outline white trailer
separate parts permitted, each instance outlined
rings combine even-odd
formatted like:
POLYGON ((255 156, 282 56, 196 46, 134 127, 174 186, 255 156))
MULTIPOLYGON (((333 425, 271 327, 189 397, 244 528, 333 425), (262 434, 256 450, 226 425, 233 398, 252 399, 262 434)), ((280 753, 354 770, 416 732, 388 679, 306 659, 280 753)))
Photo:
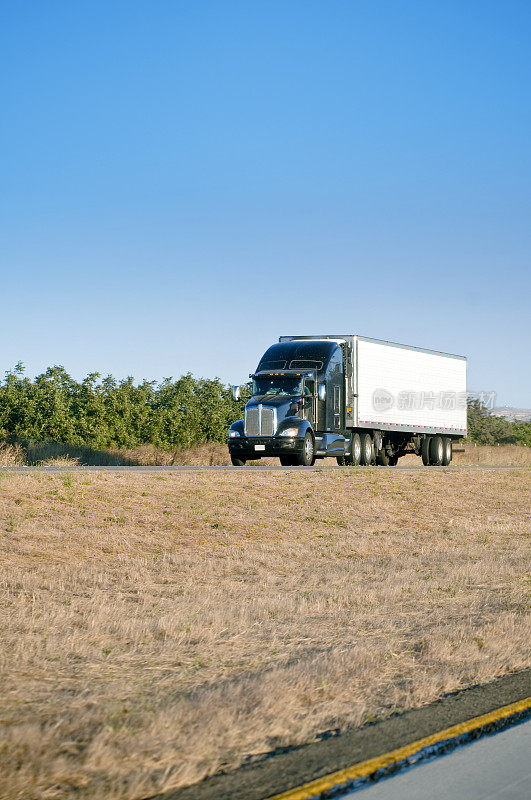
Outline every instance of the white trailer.
POLYGON ((467 428, 466 376, 467 364, 465 357, 358 336, 352 336, 354 366, 352 381, 353 408, 355 420, 354 427, 385 430, 460 436, 466 436, 467 428))

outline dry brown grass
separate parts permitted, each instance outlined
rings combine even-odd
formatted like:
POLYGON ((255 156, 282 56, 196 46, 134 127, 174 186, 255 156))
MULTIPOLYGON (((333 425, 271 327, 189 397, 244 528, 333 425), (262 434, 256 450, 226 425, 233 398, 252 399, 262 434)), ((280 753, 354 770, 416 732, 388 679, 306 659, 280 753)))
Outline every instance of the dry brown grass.
MULTIPOLYGON (((41 443, 20 443, 12 444, 0 443, 0 466, 33 465, 73 466, 80 465, 121 466, 178 466, 183 465, 196 466, 203 465, 218 466, 230 464, 227 446, 216 442, 210 442, 187 449, 171 452, 162 450, 148 443, 132 449, 98 450, 52 442, 41 443)), ((454 455, 454 463, 458 465, 475 465, 479 464, 512 465, 516 466, 531 465, 531 448, 514 445, 507 445, 495 447, 479 446, 469 443, 458 443, 458 451, 454 455)), ((410 454, 399 461, 399 465, 414 465, 422 463, 420 458, 410 454)), ((260 465, 278 465, 278 459, 268 458, 249 463, 260 465)), ((325 459, 321 463, 324 467, 336 465, 335 459, 325 459)))
POLYGON ((415 473, 375 469, 278 473, 234 472, 166 475, 80 473, 0 475, 1 615, 0 797, 6 799, 139 798, 164 789, 184 785, 280 746, 305 742, 330 729, 342 729, 432 701, 443 694, 530 665, 526 564, 529 527, 527 471, 464 472, 450 469, 415 473))
POLYGON ((456 445, 456 448, 464 448, 465 453, 456 452, 454 456, 454 463, 457 465, 500 465, 531 466, 531 448, 525 446, 515 445, 485 446, 476 446, 473 444, 468 443, 456 445))
MULTIPOLYGON (((12 444, 0 442, 0 466, 46 465, 53 466, 178 466, 185 465, 196 466, 200 465, 215 466, 230 465, 230 460, 227 446, 216 442, 209 442, 186 449, 174 451, 166 451, 148 443, 131 449, 121 449, 95 450, 88 447, 64 444, 55 442, 19 442, 12 444)), ((272 463, 278 464, 278 459, 264 459, 248 463, 257 465, 272 463)))

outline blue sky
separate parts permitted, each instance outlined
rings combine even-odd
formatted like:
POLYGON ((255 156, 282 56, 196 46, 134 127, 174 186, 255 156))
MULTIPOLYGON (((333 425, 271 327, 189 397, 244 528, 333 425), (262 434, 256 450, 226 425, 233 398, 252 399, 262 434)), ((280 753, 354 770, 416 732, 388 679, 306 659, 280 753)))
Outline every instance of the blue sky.
POLYGON ((440 2, 428 0, 233 1, 24 2, 3 5, 0 32, 1 87, 0 174, 1 372, 22 359, 30 376, 62 363, 76 378, 92 371, 154 379, 188 372, 236 383, 245 378, 269 343, 286 333, 355 333, 468 355, 470 389, 497 390, 499 403, 531 406, 531 379, 528 365, 531 239, 531 4, 525 0, 440 2))

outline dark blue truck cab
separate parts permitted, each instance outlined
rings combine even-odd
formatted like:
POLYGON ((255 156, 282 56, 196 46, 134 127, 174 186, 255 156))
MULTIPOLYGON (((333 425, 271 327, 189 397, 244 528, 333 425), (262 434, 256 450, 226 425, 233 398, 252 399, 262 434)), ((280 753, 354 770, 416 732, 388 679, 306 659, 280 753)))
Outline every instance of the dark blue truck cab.
POLYGON ((245 418, 234 423, 230 428, 228 442, 232 464, 242 465, 248 460, 269 456, 279 457, 283 465, 312 465, 316 457, 328 455, 343 455, 345 451, 345 422, 341 399, 344 376, 344 354, 342 346, 337 341, 312 339, 282 341, 271 346, 260 360, 256 372, 252 374, 252 395, 245 408, 245 418))

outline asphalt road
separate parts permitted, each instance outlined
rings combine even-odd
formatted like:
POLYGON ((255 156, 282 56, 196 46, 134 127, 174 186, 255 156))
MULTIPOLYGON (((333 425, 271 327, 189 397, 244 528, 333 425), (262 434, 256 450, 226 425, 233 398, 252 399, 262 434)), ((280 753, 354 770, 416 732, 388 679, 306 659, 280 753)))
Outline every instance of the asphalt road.
MULTIPOLYGON (((0 472, 12 472, 23 473, 35 471, 48 472, 60 472, 76 470, 88 472, 188 472, 219 471, 225 470, 246 472, 253 471, 261 472, 274 471, 290 472, 355 469, 365 471, 368 467, 341 467, 332 465, 328 466, 316 465, 312 467, 288 467, 267 465, 238 467, 230 466, 88 466, 1 466, 0 472)), ((397 465, 393 467, 371 467, 371 469, 395 471, 396 470, 409 471, 428 470, 432 471, 463 470, 499 470, 530 469, 526 466, 494 465, 454 465, 446 467, 404 466, 397 465)))
POLYGON ((358 798, 362 800, 465 800, 528 800, 531 796, 531 719, 508 729, 463 746, 449 753, 385 779, 369 787, 343 795, 344 800, 358 798))

